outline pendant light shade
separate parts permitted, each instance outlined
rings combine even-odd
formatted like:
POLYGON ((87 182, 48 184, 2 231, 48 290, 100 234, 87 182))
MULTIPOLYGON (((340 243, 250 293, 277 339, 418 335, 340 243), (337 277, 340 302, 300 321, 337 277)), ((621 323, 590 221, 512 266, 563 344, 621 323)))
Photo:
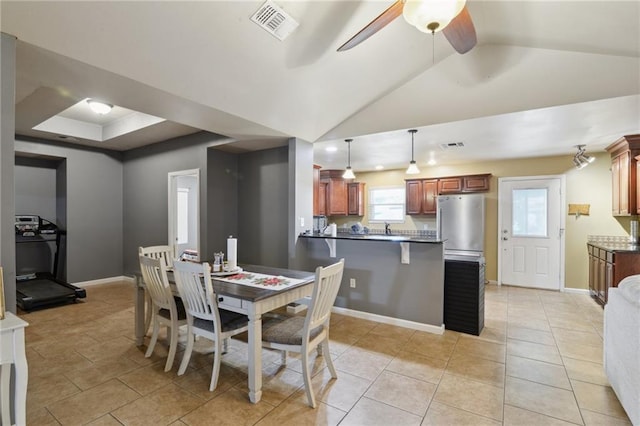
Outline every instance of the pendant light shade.
POLYGON ((352 170, 350 163, 350 143, 354 140, 352 139, 346 139, 345 142, 347 143, 348 147, 348 164, 345 171, 343 175, 342 174, 343 179, 355 179, 355 176, 352 170))
POLYGON ((420 171, 414 159, 414 137, 415 133, 419 130, 413 129, 407 131, 412 134, 411 135, 412 144, 411 153, 411 159, 410 164, 406 171, 406 174, 416 174, 420 173, 420 171))

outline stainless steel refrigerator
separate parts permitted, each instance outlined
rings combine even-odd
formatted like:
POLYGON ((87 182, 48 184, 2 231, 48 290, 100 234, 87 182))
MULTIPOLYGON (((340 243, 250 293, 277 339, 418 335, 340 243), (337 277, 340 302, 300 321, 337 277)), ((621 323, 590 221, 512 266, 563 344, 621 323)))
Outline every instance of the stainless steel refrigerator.
POLYGON ((437 198, 437 222, 438 238, 444 240, 445 258, 459 257, 470 260, 483 258, 484 252, 484 238, 485 204, 483 194, 463 194, 459 195, 442 195, 437 198))
POLYGON ((444 255, 445 263, 443 316, 445 328, 461 332, 477 335, 481 334, 484 324, 484 284, 485 280, 484 235, 485 203, 483 194, 465 194, 459 195, 439 196, 437 200, 437 211, 438 237, 444 240, 444 255))

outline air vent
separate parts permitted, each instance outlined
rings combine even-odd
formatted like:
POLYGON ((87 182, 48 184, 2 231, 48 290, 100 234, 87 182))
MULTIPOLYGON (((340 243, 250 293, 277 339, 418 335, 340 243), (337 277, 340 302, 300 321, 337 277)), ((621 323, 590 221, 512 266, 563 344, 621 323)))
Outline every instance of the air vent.
POLYGON ((282 9, 271 1, 267 0, 256 12, 251 18, 252 21, 281 41, 290 35, 299 25, 295 20, 282 9))
POLYGON ((452 142, 450 143, 446 143, 440 144, 440 148, 443 150, 457 149, 465 147, 463 142, 452 142))

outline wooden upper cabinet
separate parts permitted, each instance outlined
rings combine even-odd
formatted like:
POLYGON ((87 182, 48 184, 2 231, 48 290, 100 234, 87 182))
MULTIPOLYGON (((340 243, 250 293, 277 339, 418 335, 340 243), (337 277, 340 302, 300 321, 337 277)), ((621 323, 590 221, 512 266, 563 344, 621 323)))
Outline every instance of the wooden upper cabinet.
POLYGON ((484 192, 489 191, 491 174, 482 174, 478 175, 472 175, 458 176, 439 178, 438 181, 438 194, 456 194, 465 193, 484 192))
POLYGON ((636 207, 636 214, 640 215, 640 155, 639 155, 635 157, 636 163, 636 202, 637 200, 636 207))
POLYGON ((406 214, 410 215, 429 214, 436 214, 436 203, 438 192, 438 179, 413 179, 411 180, 406 180, 406 214))
POLYGON ((365 183, 352 182, 347 184, 348 190, 348 215, 364 216, 364 189, 365 183))
MULTIPOLYGON (((320 212, 320 192, 319 188, 320 184, 320 170, 321 166, 317 165, 313 165, 313 215, 316 216, 325 214, 320 212)), ((322 202, 323 208, 324 210, 324 202, 322 202)))
POLYGON ((638 188, 638 161, 634 158, 640 155, 640 135, 629 135, 621 138, 606 148, 611 155, 612 195, 612 214, 615 216, 629 216, 633 214, 637 214, 640 210, 640 196, 638 188))
MULTIPOLYGON (((327 192, 328 182, 324 182, 320 181, 318 186, 317 195, 318 204, 317 205, 317 213, 314 215, 318 215, 327 216, 327 202, 326 204, 327 196, 327 192)), ((314 198, 317 196, 314 194, 314 198)))

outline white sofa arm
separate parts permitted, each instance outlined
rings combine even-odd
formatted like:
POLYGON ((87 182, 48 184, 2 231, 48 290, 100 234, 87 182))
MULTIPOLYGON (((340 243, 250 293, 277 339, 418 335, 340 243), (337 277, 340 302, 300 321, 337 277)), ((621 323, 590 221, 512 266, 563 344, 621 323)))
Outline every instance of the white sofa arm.
POLYGON ((604 314, 604 365, 606 374, 609 381, 631 421, 635 425, 640 425, 640 356, 637 356, 640 352, 640 275, 635 275, 626 278, 620 282, 618 288, 609 288, 608 299, 604 314))

